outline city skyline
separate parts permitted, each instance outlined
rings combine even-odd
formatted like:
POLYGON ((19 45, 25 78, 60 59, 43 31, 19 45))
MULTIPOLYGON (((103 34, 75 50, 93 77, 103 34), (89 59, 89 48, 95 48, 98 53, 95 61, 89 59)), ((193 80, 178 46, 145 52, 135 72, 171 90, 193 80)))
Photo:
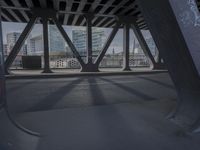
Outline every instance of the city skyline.
MULTIPOLYGON (((87 54, 86 48, 87 46, 86 47, 87 39, 86 30, 78 29, 73 29, 72 32, 72 43, 73 41, 75 48, 76 46, 78 53, 79 51, 79 54, 84 56, 85 55, 87 54)), ((92 49, 93 55, 98 55, 100 52, 103 46, 103 43, 105 43, 105 31, 99 28, 93 28, 92 33, 92 49)))
MULTIPOLYGON (((6 44, 6 36, 8 33, 17 32, 21 33, 25 27, 27 25, 24 23, 12 23, 4 22, 2 23, 3 33, 3 43, 6 44)), ((115 49, 115 52, 121 52, 123 49, 123 30, 121 29, 120 28, 114 39, 113 40, 113 41, 108 49, 107 53, 112 53, 113 49, 115 49)), ((30 34, 32 37, 41 35, 42 33, 42 25, 40 24, 35 24, 35 25, 32 30, 30 34)), ((72 41, 72 30, 77 29, 81 29, 86 30, 86 27, 68 26, 63 26, 65 30, 69 36, 72 41)), ((105 34, 105 38, 106 40, 112 30, 111 28, 100 28, 104 30, 105 34)), ((130 40, 133 41, 134 41, 135 38, 136 43, 138 43, 137 39, 136 39, 132 30, 130 30, 130 40)), ((147 39, 151 38, 149 31, 142 31, 144 35, 145 39, 147 39)), ((130 42, 130 50, 133 50, 133 46, 134 42, 130 42)), ((67 45, 66 42, 65 44, 67 45)))

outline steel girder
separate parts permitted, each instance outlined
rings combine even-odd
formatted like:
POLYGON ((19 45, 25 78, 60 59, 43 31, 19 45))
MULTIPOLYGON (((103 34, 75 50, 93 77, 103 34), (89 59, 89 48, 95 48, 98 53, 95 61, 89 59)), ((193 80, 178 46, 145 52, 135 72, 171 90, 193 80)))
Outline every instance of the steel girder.
POLYGON ((8 69, 11 65, 21 48, 26 38, 30 32, 34 25, 36 20, 41 17, 43 23, 43 27, 44 49, 44 59, 45 61, 44 72, 49 73, 51 72, 49 64, 49 58, 48 35, 48 21, 50 20, 54 22, 63 37, 72 51, 74 55, 80 64, 83 72, 94 72, 98 71, 98 70, 100 63, 105 55, 105 54, 114 38, 121 25, 124 25, 123 45, 124 53, 124 66, 123 70, 130 70, 129 63, 129 36, 130 28, 132 28, 142 47, 146 56, 151 59, 152 62, 155 62, 147 45, 141 33, 141 32, 135 22, 135 18, 133 17, 128 17, 118 16, 116 19, 116 24, 113 29, 110 35, 104 45, 100 53, 94 62, 92 60, 92 18, 95 17, 91 14, 84 14, 85 19, 86 17, 87 25, 87 59, 86 63, 84 62, 76 48, 66 32, 62 26, 59 22, 57 18, 57 12, 51 9, 40 9, 36 8, 32 10, 33 16, 32 18, 27 25, 21 35, 7 59, 5 63, 6 72, 8 72, 8 69))

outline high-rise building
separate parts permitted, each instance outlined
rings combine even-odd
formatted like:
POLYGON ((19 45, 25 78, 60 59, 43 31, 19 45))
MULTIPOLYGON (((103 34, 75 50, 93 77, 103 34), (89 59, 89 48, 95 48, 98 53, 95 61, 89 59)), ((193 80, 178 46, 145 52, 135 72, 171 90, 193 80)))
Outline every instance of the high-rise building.
POLYGON ((72 30, 72 40, 77 50, 81 56, 86 54, 86 31, 84 30, 79 30, 75 29, 77 30, 72 30))
POLYGON ((42 55, 44 52, 43 39, 42 35, 40 35, 33 37, 29 37, 28 40, 27 44, 28 46, 28 55, 42 55))
POLYGON ((65 42, 59 31, 55 25, 49 25, 49 46, 50 52, 56 52, 65 51, 65 42))
MULTIPOLYGON (((86 50, 86 41, 87 43, 86 38, 87 38, 86 34, 86 30, 80 29, 75 29, 73 30, 72 31, 72 40, 77 50, 81 56, 86 56, 87 51, 86 50)), ((92 45, 93 55, 98 55, 100 50, 102 49, 105 37, 105 35, 103 30, 98 28, 93 28, 92 33, 92 45)))
MULTIPOLYGON (((12 50, 17 41, 20 36, 21 33, 17 32, 10 32, 12 33, 8 33, 7 36, 7 54, 9 54, 12 50)), ((27 51, 25 44, 24 44, 21 49, 19 53, 17 54, 20 55, 26 55, 27 51)))
MULTIPOLYGON (((6 37, 7 42, 8 43, 4 45, 4 50, 5 60, 6 58, 12 50, 21 34, 22 33, 16 32, 10 32, 12 33, 8 33, 6 37)), ((27 55, 27 46, 28 45, 24 44, 16 57, 13 63, 12 64, 14 68, 14 66, 17 67, 21 67, 22 65, 22 55, 27 55)))
POLYGON ((19 37, 21 33, 15 32, 10 32, 12 33, 8 33, 7 36, 7 43, 10 44, 15 44, 19 37))
POLYGON ((7 44, 3 44, 3 51, 5 56, 9 55, 8 54, 8 45, 7 44))
MULTIPOLYGON (((59 32, 56 26, 54 25, 49 25, 49 51, 55 53, 59 52, 63 52, 67 50, 66 49, 65 42, 63 38, 59 32)), ((44 53, 44 46, 43 39, 43 35, 39 35, 32 37, 30 36, 28 39, 28 54, 33 55, 40 55, 44 53)))

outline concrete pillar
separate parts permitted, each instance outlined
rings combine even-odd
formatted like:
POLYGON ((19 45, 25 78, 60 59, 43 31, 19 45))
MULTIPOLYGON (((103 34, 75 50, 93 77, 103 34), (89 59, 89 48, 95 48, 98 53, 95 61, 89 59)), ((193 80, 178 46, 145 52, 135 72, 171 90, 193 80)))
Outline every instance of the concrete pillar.
POLYGON ((131 24, 128 23, 124 24, 123 33, 123 71, 129 71, 131 70, 129 66, 129 35, 130 25, 131 24))
POLYGON ((43 28, 43 35, 44 49, 44 68, 43 73, 52 73, 51 69, 50 71, 50 67, 49 63, 50 65, 49 54, 49 47, 48 32, 48 18, 42 18, 43 28))
MULTIPOLYGON (((186 39, 183 35, 184 32, 178 22, 177 18, 180 19, 180 12, 176 17, 171 5, 170 0, 163 1, 159 0, 150 0, 152 1, 144 0, 139 0, 138 2, 145 20, 157 46, 159 51, 160 52, 169 71, 169 73, 175 85, 179 98, 177 101, 177 106, 174 112, 171 116, 172 120, 181 126, 190 131, 198 131, 200 124, 200 77, 198 73, 197 69, 194 63, 194 60, 191 56, 190 49, 186 39)), ((192 35, 196 35, 197 38, 192 41, 194 42, 199 41, 199 28, 195 28, 195 26, 187 26, 187 29, 191 28, 193 30, 188 30, 187 33, 191 33, 192 35)), ((187 5, 187 2, 179 1, 175 1, 171 0, 171 2, 178 3, 181 5, 187 5)), ((179 10, 186 10, 185 6, 181 6, 179 10)), ((174 7, 177 11, 179 7, 178 5, 174 7)), ((196 45, 199 51, 200 45, 196 45)), ((186 23, 190 23, 189 19, 186 23)), ((189 39, 193 37, 187 37, 189 39)), ((187 10, 189 12, 192 10, 187 10)), ((194 46, 194 44, 191 45, 194 46)))

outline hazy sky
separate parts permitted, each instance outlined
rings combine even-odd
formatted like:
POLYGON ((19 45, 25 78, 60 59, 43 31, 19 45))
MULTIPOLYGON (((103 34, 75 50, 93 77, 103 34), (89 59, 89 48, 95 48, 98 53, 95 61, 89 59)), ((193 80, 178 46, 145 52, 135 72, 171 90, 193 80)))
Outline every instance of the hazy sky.
MULTIPOLYGON (((4 22, 2 23, 3 35, 3 42, 6 43, 6 37, 7 33, 14 32, 22 32, 26 25, 27 24, 21 23, 12 23, 4 22)), ((123 33, 122 29, 120 29, 114 39, 108 50, 108 52, 112 52, 113 48, 115 49, 115 52, 119 52, 122 51, 123 41, 123 33)), ((33 36, 41 35, 42 33, 42 25, 40 24, 36 24, 33 28, 33 29, 30 34, 33 36)), ((64 27, 65 31, 66 31, 71 39, 72 35, 72 29, 81 28, 85 28, 83 27, 65 26, 64 27)), ((133 47, 133 42, 131 42, 132 41, 135 39, 133 32, 131 30, 130 35, 130 48, 132 51, 133 47)), ((106 38, 108 37, 111 31, 111 29, 107 28, 101 28, 104 29, 106 38)), ((148 39, 148 33, 145 33, 145 35, 148 39)), ((137 43, 137 40, 136 41, 137 43)))

